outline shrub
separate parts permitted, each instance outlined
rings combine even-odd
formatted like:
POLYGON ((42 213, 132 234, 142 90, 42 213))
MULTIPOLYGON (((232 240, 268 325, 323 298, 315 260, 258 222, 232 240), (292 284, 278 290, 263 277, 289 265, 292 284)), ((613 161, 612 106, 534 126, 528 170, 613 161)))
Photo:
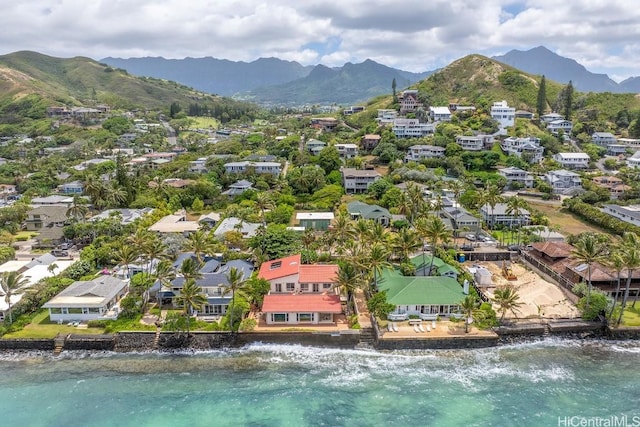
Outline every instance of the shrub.
POLYGON ((255 319, 251 318, 246 318, 248 319, 243 319, 240 323, 239 330, 242 331, 253 331, 257 325, 257 323, 255 319))
POLYGON ((74 280, 78 280, 92 271, 93 269, 92 265, 87 261, 82 260, 78 260, 63 272, 63 276, 64 275, 74 280))

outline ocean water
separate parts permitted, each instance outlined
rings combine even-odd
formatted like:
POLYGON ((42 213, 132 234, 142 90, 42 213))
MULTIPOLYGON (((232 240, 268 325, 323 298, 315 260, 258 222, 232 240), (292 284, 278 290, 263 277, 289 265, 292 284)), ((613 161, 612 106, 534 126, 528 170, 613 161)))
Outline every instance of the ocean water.
POLYGON ((65 353, 57 357, 46 354, 0 354, 0 426, 57 426, 575 426, 610 420, 640 426, 640 342, 579 341, 549 339, 543 341, 476 350, 379 352, 258 344, 235 350, 170 354, 65 353))

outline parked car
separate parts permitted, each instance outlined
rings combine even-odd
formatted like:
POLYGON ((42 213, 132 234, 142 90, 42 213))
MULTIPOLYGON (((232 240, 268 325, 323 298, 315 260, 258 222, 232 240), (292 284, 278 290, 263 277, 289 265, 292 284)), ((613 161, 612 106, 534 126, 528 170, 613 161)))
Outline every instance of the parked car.
POLYGON ((472 245, 468 244, 463 244, 460 248, 461 250, 466 251, 474 251, 474 247, 472 245))
POLYGON ((51 254, 57 257, 65 257, 69 256, 69 252, 65 250, 57 249, 53 249, 51 252, 51 254))
POLYGON ((521 248, 517 245, 511 244, 513 245, 508 245, 507 248, 509 251, 519 251, 520 249, 521 248))
POLYGON ((465 238, 470 241, 476 241, 476 236, 473 234, 468 234, 464 236, 466 237, 465 238))

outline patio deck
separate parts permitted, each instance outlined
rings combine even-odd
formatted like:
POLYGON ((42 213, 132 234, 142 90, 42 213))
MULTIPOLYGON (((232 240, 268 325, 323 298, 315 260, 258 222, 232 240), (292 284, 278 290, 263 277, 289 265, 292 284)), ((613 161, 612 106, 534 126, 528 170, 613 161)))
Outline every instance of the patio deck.
POLYGON ((469 333, 465 333, 463 322, 453 322, 446 320, 436 321, 436 328, 427 333, 426 329, 426 325, 431 326, 432 321, 423 321, 422 324, 426 332, 415 332, 413 326, 408 321, 394 322, 398 327, 398 332, 388 332, 386 322, 379 326, 381 334, 380 339, 432 339, 455 338, 488 337, 495 337, 499 336, 495 332, 488 330, 480 330, 470 325, 469 333))

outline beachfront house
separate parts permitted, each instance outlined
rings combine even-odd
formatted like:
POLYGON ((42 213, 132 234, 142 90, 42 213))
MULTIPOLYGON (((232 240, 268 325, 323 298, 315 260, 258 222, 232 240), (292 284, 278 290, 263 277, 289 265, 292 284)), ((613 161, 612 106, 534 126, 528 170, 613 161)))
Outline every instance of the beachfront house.
POLYGON ((119 311, 118 301, 128 293, 128 283, 115 277, 103 275, 89 281, 77 281, 73 283, 42 306, 49 310, 50 321, 60 323, 76 321, 86 321, 102 319, 117 319, 119 311))

